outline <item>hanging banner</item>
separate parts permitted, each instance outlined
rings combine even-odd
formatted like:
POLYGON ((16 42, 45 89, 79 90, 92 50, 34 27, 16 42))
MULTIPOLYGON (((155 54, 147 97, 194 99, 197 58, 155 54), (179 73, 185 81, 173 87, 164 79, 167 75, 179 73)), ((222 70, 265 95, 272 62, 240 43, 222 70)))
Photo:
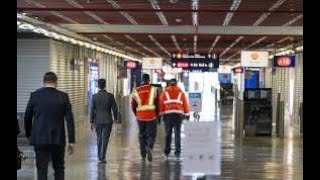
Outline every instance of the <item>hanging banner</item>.
POLYGON ((89 107, 91 107, 93 93, 94 94, 98 92, 98 79, 99 75, 98 70, 98 64, 94 62, 89 62, 89 66, 88 83, 88 90, 87 95, 88 93, 87 99, 89 107))
POLYGON ((142 69, 162 69, 162 58, 142 58, 142 69))
POLYGON ((269 54, 268 52, 260 51, 241 51, 241 66, 244 67, 268 67, 268 60, 269 54))
POLYGON ((209 175, 220 175, 221 173, 221 128, 220 121, 215 121, 203 122, 184 122, 184 132, 185 136, 183 140, 182 163, 182 174, 188 176, 199 173, 209 175))
POLYGON ((172 67, 177 68, 181 68, 184 70, 194 71, 205 72, 211 72, 216 71, 217 68, 219 68, 219 56, 216 54, 184 54, 176 53, 178 54, 173 53, 175 54, 171 54, 172 67))
POLYGON ((284 68, 289 67, 295 67, 295 56, 274 56, 274 61, 273 66, 276 67, 284 68))

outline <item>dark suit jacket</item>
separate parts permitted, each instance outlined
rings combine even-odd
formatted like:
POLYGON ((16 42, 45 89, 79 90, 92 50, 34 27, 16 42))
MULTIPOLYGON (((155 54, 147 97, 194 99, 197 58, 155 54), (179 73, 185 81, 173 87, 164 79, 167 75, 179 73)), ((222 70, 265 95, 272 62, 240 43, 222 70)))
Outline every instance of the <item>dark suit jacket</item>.
POLYGON ((113 94, 109 93, 105 90, 100 90, 99 92, 93 95, 91 111, 91 116, 90 121, 91 123, 100 124, 104 124, 111 123, 113 122, 111 113, 111 109, 112 109, 115 120, 117 120, 118 108, 113 94))
POLYGON ((25 127, 26 137, 29 138, 30 136, 30 142, 32 145, 49 144, 65 145, 66 141, 65 134, 65 119, 67 124, 68 134, 69 143, 75 143, 75 133, 74 120, 73 116, 70 102, 67 94, 58 90, 54 88, 49 87, 45 87, 39 89, 31 94, 26 110, 24 119, 25 123, 25 127))

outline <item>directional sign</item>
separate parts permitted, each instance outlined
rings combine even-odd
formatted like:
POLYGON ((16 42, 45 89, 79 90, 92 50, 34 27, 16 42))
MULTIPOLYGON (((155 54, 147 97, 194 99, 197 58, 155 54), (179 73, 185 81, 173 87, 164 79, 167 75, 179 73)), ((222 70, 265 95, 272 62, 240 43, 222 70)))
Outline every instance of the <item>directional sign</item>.
POLYGON ((182 175, 191 175, 200 173, 210 175, 221 175, 221 135, 221 130, 220 121, 210 121, 208 122, 185 122, 184 133, 185 135, 183 139, 182 167, 182 175))
POLYGON ((181 54, 179 53, 175 54, 176 53, 172 54, 171 55, 172 66, 178 68, 182 68, 183 70, 198 71, 204 72, 213 71, 219 68, 219 57, 218 55, 213 53, 211 54, 181 54))

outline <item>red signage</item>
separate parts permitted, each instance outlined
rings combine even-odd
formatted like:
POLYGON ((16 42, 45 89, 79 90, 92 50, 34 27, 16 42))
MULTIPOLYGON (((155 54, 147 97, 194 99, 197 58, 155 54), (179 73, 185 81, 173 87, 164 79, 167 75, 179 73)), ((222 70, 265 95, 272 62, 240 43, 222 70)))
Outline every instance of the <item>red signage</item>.
POLYGON ((275 56, 274 59, 274 67, 294 67, 295 65, 295 56, 275 56))
POLYGON ((279 66, 289 66, 291 63, 291 59, 287 57, 282 57, 278 59, 277 58, 277 62, 279 66))
POLYGON ((154 71, 158 74, 161 74, 162 72, 162 70, 161 69, 157 69, 154 71))
POLYGON ((189 63, 187 62, 177 62, 177 66, 175 67, 182 68, 188 68, 189 67, 189 63))
POLYGON ((234 73, 243 73, 243 68, 242 67, 238 67, 234 69, 234 73))
POLYGON ((133 69, 137 67, 137 62, 133 61, 127 61, 126 63, 126 67, 129 69, 133 69))

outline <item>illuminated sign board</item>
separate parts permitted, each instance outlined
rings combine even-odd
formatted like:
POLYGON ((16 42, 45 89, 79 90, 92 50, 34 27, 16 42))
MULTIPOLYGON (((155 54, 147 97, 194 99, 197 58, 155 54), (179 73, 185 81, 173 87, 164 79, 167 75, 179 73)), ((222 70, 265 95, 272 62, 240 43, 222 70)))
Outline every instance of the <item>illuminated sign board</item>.
POLYGON ((274 67, 295 67, 295 56, 274 56, 274 64, 273 62, 274 67))
POLYGON ((213 53, 211 54, 182 54, 178 53, 176 54, 171 54, 172 67, 177 68, 181 68, 184 70, 197 71, 204 72, 213 71, 219 68, 219 57, 218 55, 213 53))
POLYGON ((238 68, 234 68, 233 71, 235 73, 243 73, 243 68, 241 67, 236 67, 238 68))
POLYGON ((138 66, 138 62, 136 61, 125 61, 125 67, 129 69, 134 69, 138 66))

